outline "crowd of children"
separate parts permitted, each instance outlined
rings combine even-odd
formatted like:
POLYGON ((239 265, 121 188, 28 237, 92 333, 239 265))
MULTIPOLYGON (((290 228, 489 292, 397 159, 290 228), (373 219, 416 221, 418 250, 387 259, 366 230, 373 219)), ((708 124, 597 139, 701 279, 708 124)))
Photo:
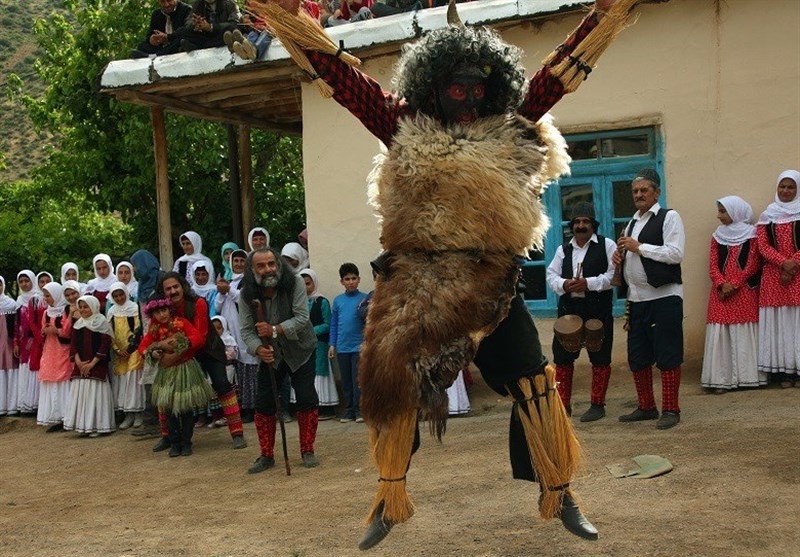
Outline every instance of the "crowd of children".
MULTIPOLYGON (((17 297, 9 295, 5 280, 0 276, 0 400, 0 415, 34 415, 47 432, 73 431, 84 437, 95 437, 130 428, 141 428, 148 405, 167 415, 171 457, 192 455, 192 429, 210 421, 210 426, 225 424, 220 404, 198 362, 190 354, 205 341, 189 320, 173 315, 169 301, 153 293, 161 270, 153 254, 140 249, 127 261, 121 261, 114 267, 111 257, 101 253, 93 257, 94 279, 80 283, 80 268, 72 261, 61 266, 60 284, 47 272, 20 271, 16 277, 17 297)), ((321 420, 337 418, 340 395, 335 378, 336 366, 341 374, 344 410, 338 421, 363 421, 359 413, 358 356, 370 297, 359 289, 359 268, 353 263, 342 264, 339 274, 344 291, 331 302, 319 293, 320 282, 309 261, 305 233, 299 234, 298 241, 286 244, 280 252, 285 266, 304 277, 310 318, 318 341, 314 356, 321 420)), ((179 236, 183 254, 176 260, 173 270, 185 277, 194 294, 207 300, 211 322, 225 347, 227 377, 237 388, 244 422, 253 421, 259 359, 248 352, 240 333, 239 308, 240 283, 245 271, 249 251, 270 246, 269 232, 258 226, 248 234, 248 252, 231 241, 223 245, 218 273, 213 262, 202 253, 202 237, 192 230, 179 236)), ((454 416, 470 411, 462 377, 452 389, 454 416)), ((286 384, 281 390, 282 407, 290 409, 294 394, 286 384)))

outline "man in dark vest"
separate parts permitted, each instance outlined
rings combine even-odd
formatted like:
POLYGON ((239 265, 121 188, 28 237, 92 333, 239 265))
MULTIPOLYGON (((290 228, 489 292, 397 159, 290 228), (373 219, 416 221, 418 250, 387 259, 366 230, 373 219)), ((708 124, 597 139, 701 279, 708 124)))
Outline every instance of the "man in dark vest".
MULTIPOLYGON (((171 302, 176 315, 190 321, 206 340, 203 347, 194 355, 203 370, 209 377, 220 402, 232 438, 234 450, 247 447, 243 434, 243 428, 236 391, 227 378, 225 367, 227 360, 224 345, 214 327, 210 325, 208 304, 204 298, 195 296, 186 280, 180 273, 172 271, 164 274, 157 283, 154 296, 158 298, 168 298, 171 302)), ((162 438, 152 450, 158 452, 170 448, 166 426, 166 415, 159 413, 162 432, 162 438)), ((169 367, 177 356, 173 354, 165 354, 161 361, 162 366, 169 367)))
POLYGON ((287 374, 295 391, 301 456, 304 467, 311 468, 319 464, 314 452, 314 445, 318 423, 318 396, 314 385, 315 373, 314 353, 317 341, 309 316, 305 283, 282 259, 280 253, 270 248, 258 248, 250 254, 242 281, 239 308, 241 335, 249 353, 259 357, 262 362, 258 371, 254 420, 262 453, 248 470, 250 474, 260 473, 274 466, 274 448, 278 410, 273 384, 280 386, 287 374), (264 313, 261 320, 252 308, 255 301, 259 302, 264 313))
MULTIPOLYGON (((592 366, 591 406, 579 419, 583 422, 597 421, 605 416, 605 398, 611 371, 611 353, 613 341, 612 288, 611 283, 614 273, 612 261, 617 245, 611 240, 596 233, 600 223, 595 219, 594 206, 589 203, 579 203, 572 208, 570 226, 573 238, 557 248, 554 258, 547 269, 547 281, 550 288, 559 295, 558 316, 577 315, 584 320, 597 319, 603 322, 603 342, 599 351, 588 352, 592 366)), ((553 351, 559 393, 566 409, 571 415, 571 395, 574 363, 580 352, 568 352, 555 337, 553 351)))
POLYGON ((159 8, 153 11, 146 39, 131 53, 131 58, 145 58, 151 55, 165 55, 180 52, 181 29, 185 27, 192 11, 191 6, 178 0, 158 0, 159 8))
POLYGON ((685 233, 681 218, 676 211, 662 208, 658 202, 660 191, 660 176, 654 169, 644 169, 632 180, 632 196, 637 211, 619 239, 618 249, 613 258, 614 265, 624 264, 623 275, 628 287, 629 314, 628 345, 628 361, 632 372, 638 397, 638 408, 631 413, 620 417, 620 421, 627 422, 658 419, 657 429, 669 429, 681 421, 678 397, 683 357, 683 292, 680 265, 684 256, 685 233), (662 386, 662 413, 660 417, 654 398, 652 368, 653 363, 661 370, 662 386))

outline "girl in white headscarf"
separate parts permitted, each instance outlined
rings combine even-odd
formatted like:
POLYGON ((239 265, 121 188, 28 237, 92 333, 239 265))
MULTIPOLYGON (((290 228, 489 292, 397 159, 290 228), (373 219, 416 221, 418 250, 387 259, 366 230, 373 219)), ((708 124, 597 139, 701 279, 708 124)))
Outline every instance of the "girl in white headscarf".
POLYGON ((282 258, 297 272, 309 268, 309 254, 299 243, 293 242, 285 245, 281 251, 282 258))
POLYGON ((72 329, 72 324, 62 286, 58 283, 51 282, 43 286, 43 299, 47 306, 42 319, 41 332, 44 338, 40 369, 38 375, 40 390, 37 419, 39 425, 48 426, 48 433, 63 430, 63 421, 69 406, 69 384, 72 368, 70 357, 70 344, 72 329))
POLYGON ((131 301, 138 302, 138 292, 139 284, 135 277, 133 265, 127 261, 122 261, 117 264, 115 271, 118 281, 123 283, 126 287, 131 301))
POLYGON ((330 303, 319 291, 319 280, 314 270, 304 269, 299 273, 304 280, 308 302, 309 315, 317 338, 317 343, 315 351, 315 386, 319 399, 319 420, 326 420, 334 418, 336 413, 336 407, 339 403, 338 393, 328 357, 328 347, 331 316, 331 308, 330 303))
POLYGON ((712 235, 710 251, 709 270, 712 286, 708 302, 705 350, 701 380, 702 386, 719 394, 741 387, 756 387, 767 384, 767 374, 758 371, 757 363, 758 345, 758 291, 761 260, 758 251, 753 211, 749 204, 738 196, 728 196, 717 200, 718 219, 721 223, 712 235))
POLYGON ((185 254, 177 259, 173 267, 173 271, 177 272, 185 277, 190 286, 194 284, 193 270, 192 268, 195 263, 202 261, 206 262, 209 275, 209 282, 213 285, 216 281, 213 264, 209 258, 202 254, 202 240, 199 234, 193 231, 186 231, 180 237, 180 243, 185 254))
POLYGON ((13 343, 15 332, 17 328, 16 324, 19 306, 13 298, 7 295, 5 279, 0 275, 0 416, 8 414, 16 414, 18 410, 18 364, 13 355, 13 343))
POLYGON ((41 355, 41 313, 37 312, 40 307, 43 313, 41 293, 37 286, 35 274, 30 270, 23 270, 18 273, 17 277, 18 293, 17 302, 19 310, 13 342, 13 354, 18 358, 17 395, 17 405, 19 412, 26 414, 35 413, 38 407, 39 395, 39 384, 37 376, 38 365, 33 371, 30 367, 30 360, 35 338, 38 349, 38 359, 41 355))
POLYGON ((132 426, 139 428, 142 423, 141 413, 145 407, 145 390, 141 383, 143 362, 136 349, 142 333, 138 304, 131 300, 126 285, 121 281, 113 284, 110 291, 112 303, 107 312, 107 318, 113 331, 112 350, 112 370, 115 377, 112 387, 116 409, 125 413, 125 417, 118 429, 126 429, 132 426))
POLYGON ((85 291, 86 294, 90 294, 96 297, 100 303, 101 311, 105 311, 108 295, 112 284, 118 281, 117 277, 113 272, 114 267, 110 256, 101 252, 93 258, 93 266, 95 277, 88 282, 85 291))
POLYGON ((778 176, 775 199, 762 214, 757 224, 758 244, 764 263, 760 294, 759 344, 758 365, 760 371, 774 374, 784 388, 800 385, 800 343, 797 336, 800 325, 800 198, 797 191, 800 186, 800 171, 788 170, 778 176))
POLYGON ((67 281, 76 281, 80 286, 82 294, 86 287, 85 283, 80 282, 79 269, 77 265, 73 262, 66 262, 61 267, 61 272, 60 281, 63 287, 67 281))
POLYGON ((86 295, 78 298, 78 307, 81 317, 75 323, 72 331, 70 352, 71 364, 70 401, 64 420, 64 429, 78 432, 81 436, 96 437, 116 430, 113 393, 109 380, 108 362, 113 333, 110 324, 100 311, 100 302, 95 296, 86 295))
POLYGON ((191 273, 193 280, 190 284, 193 292, 198 296, 203 298, 207 301, 209 310, 209 315, 213 316, 216 314, 215 303, 217 292, 217 284, 211 280, 214 272, 210 265, 207 261, 201 260, 194 263, 191 268, 191 273))

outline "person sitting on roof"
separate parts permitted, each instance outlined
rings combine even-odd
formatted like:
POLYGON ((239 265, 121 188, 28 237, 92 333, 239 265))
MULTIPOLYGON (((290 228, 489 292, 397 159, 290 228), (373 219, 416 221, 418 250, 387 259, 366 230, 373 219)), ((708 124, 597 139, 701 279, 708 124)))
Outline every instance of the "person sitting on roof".
POLYGON ((192 10, 191 6, 178 0, 158 0, 159 8, 152 12, 147 39, 141 42, 131 53, 131 58, 145 58, 151 55, 164 55, 179 52, 181 38, 176 32, 185 26, 192 10))
POLYGON ((225 46, 223 35, 227 31, 236 29, 241 17, 240 10, 234 0, 195 0, 192 5, 191 17, 187 21, 180 33, 181 42, 179 47, 183 51, 190 51, 221 46, 225 46))

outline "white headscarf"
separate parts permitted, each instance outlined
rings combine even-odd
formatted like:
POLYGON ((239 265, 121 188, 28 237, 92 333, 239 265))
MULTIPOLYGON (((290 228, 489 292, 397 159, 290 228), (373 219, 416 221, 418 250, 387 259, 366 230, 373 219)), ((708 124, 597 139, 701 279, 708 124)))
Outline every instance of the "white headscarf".
POLYGON ((727 196, 718 200, 717 203, 721 204, 733 222, 729 225, 720 225, 712 235, 719 244, 730 246, 740 245, 750 239, 756 237, 756 229, 753 224, 754 218, 754 214, 751 206, 741 198, 737 196, 727 196))
POLYGON ((43 271, 36 274, 35 285, 40 294, 41 290, 38 286, 39 279, 40 279, 42 275, 46 275, 50 278, 50 282, 54 282, 54 278, 52 274, 46 271, 43 271))
POLYGON ((33 271, 25 269, 19 272, 17 276, 17 283, 19 283, 20 276, 26 276, 30 281, 32 285, 31 289, 27 292, 23 292, 20 290, 16 301, 22 306, 26 306, 30 300, 37 297, 41 298, 41 291, 38 287, 38 284, 36 276, 33 271))
POLYGON ((309 268, 300 271, 299 274, 302 276, 306 276, 310 277, 314 285, 314 289, 311 294, 308 295, 308 298, 312 299, 321 296, 319 292, 319 287, 320 287, 316 272, 309 268))
POLYGON ((137 304, 131 301, 129 292, 125 284, 121 282, 116 282, 110 286, 109 297, 113 303, 107 311, 107 318, 110 322, 115 316, 130 317, 135 317, 139 315, 139 308, 137 304), (118 290, 123 292, 125 295, 125 302, 121 305, 116 303, 113 299, 113 293, 118 290))
POLYGON ((92 309, 92 315, 87 319, 82 317, 73 324, 73 328, 78 330, 85 327, 92 331, 108 335, 113 337, 113 330, 105 317, 100 312, 100 301, 95 297, 90 295, 80 296, 77 303, 84 302, 92 309))
POLYGON ((213 270, 207 261, 201 260, 191 265, 190 272, 194 281, 195 270, 204 269, 209 273, 209 279, 205 285, 200 285, 194 282, 192 282, 191 285, 192 291, 199 296, 206 298, 209 293, 217 290, 216 283, 211 280, 214 273, 213 270))
POLYGON ((139 283, 135 280, 134 267, 130 262, 126 261, 122 261, 117 264, 115 271, 115 276, 116 274, 118 278, 119 273, 118 271, 120 267, 127 267, 130 269, 131 277, 129 282, 125 285, 127 288, 127 292, 129 296, 129 299, 138 299, 138 293, 139 283))
MULTIPOLYGON (((766 210, 762 213, 757 224, 761 225, 771 223, 782 224, 795 221, 800 219, 800 195, 796 194, 794 199, 789 202, 781 202, 776 191, 775 197, 775 201, 768 206, 766 210)), ((776 188, 784 178, 788 178, 794 181, 800 193, 800 172, 791 169, 785 171, 779 175, 776 184, 776 188)))
POLYGON ((63 292, 66 300, 66 290, 70 289, 76 291, 80 296, 81 292, 81 286, 79 282, 71 280, 62 282, 63 292))
POLYGON ((53 299, 53 305, 47 305, 46 312, 47 316, 51 318, 56 318, 64 314, 68 305, 63 293, 63 288, 61 284, 55 282, 51 282, 43 286, 43 290, 47 291, 53 299))
POLYGON ((10 296, 6 295, 6 283, 4 278, 0 275, 0 283, 2 283, 3 291, 0 297, 0 315, 5 315, 15 313, 19 307, 19 304, 10 296))
POLYGON ((225 317, 218 315, 211 318, 211 321, 218 321, 222 324, 223 330, 223 334, 219 336, 223 343, 227 346, 238 346, 236 341, 229 331, 227 321, 225 317))
POLYGON ((195 251, 190 255, 185 254, 177 259, 172 271, 179 272, 181 262, 187 262, 185 279, 192 287, 194 284, 193 269, 193 265, 200 261, 206 262, 208 266, 206 267, 209 273, 209 284, 216 284, 216 279, 213 264, 209 258, 202 254, 202 240, 199 234, 193 231, 188 231, 181 234, 181 238, 186 238, 192 245, 195 251))
POLYGON ((92 264, 96 278, 90 280, 87 284, 86 293, 99 292, 109 292, 111 285, 118 281, 116 276, 113 271, 114 267, 111 259, 109 255, 103 253, 99 253, 93 259, 92 264), (97 272, 96 265, 98 261, 105 261, 109 268, 109 275, 105 278, 101 278, 97 272))
POLYGON ((264 234, 266 238, 266 247, 270 247, 270 235, 266 229, 261 227, 253 227, 248 234, 248 241, 249 251, 253 251, 254 249, 252 245, 252 241, 253 237, 256 232, 260 232, 264 234))
POLYGON ((309 267, 309 257, 308 252, 298 243, 292 242, 285 245, 281 251, 281 255, 299 261, 295 271, 298 272, 309 267))

